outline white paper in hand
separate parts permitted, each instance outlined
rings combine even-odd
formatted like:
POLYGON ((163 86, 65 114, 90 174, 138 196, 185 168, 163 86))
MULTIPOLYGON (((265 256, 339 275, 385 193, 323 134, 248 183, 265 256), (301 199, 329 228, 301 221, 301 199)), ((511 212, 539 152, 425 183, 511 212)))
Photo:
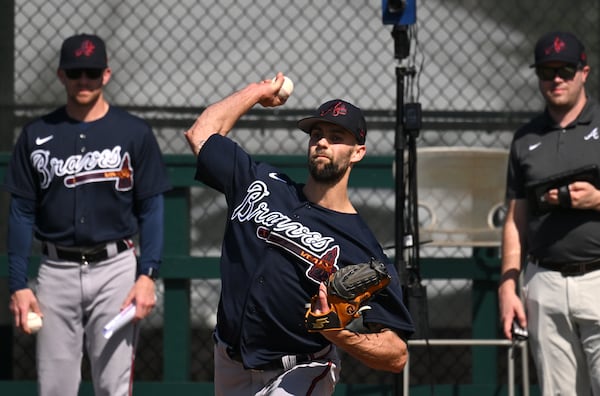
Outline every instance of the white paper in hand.
POLYGON ((103 334, 106 339, 108 339, 112 336, 114 332, 121 328, 128 323, 134 318, 136 309, 135 310, 135 306, 132 302, 123 310, 112 319, 103 329, 103 334))

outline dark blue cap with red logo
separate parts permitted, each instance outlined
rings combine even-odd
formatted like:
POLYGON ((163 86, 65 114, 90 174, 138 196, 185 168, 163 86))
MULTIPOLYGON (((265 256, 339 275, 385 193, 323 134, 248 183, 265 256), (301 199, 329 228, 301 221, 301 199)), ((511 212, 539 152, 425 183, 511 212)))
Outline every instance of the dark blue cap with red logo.
POLYGON ((583 45, 577 37, 571 33, 558 31, 548 33, 542 36, 537 42, 535 47, 534 58, 535 62, 530 67, 534 67, 544 63, 555 61, 562 62, 578 66, 583 66, 587 64, 587 56, 583 45))
POLYGON ((103 69, 107 67, 107 57, 105 45, 103 40, 97 36, 88 34, 80 34, 67 38, 62 44, 60 56, 59 68, 64 69, 103 69))
POLYGON ((314 124, 318 122, 327 122, 335 124, 344 128, 353 134, 356 138, 359 144, 365 144, 367 131, 365 119, 361 109, 341 99, 335 99, 326 102, 321 105, 313 116, 301 119, 297 124, 300 129, 309 134, 314 124))

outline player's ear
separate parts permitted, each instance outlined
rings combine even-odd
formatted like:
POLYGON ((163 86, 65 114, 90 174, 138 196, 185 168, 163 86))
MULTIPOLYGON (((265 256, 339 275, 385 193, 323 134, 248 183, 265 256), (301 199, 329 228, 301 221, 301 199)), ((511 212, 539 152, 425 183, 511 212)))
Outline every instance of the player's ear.
POLYGON ((366 146, 364 145, 358 145, 358 144, 354 146, 354 151, 351 158, 351 162, 356 163, 362 160, 366 153, 366 146))
POLYGON ((107 84, 110 79, 112 72, 112 70, 108 67, 104 69, 102 76, 102 82, 103 86, 107 84))

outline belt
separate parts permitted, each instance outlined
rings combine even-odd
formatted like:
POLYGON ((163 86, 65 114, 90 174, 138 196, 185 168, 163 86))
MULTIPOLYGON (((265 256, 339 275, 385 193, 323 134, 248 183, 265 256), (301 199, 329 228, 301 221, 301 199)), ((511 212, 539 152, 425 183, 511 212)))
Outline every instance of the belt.
MULTIPOLYGON (((307 363, 325 357, 330 351, 333 346, 330 345, 315 353, 287 355, 281 357, 281 358, 253 368, 255 370, 265 371, 278 370, 287 370, 299 364, 307 363)), ((226 351, 229 357, 233 360, 243 363, 242 357, 239 349, 227 346, 226 351)))
POLYGON ((134 246, 132 241, 128 239, 123 239, 97 246, 84 248, 68 247, 61 247, 45 241, 42 245, 42 253, 52 258, 74 262, 79 262, 84 264, 102 261, 114 256, 134 246), (112 243, 115 248, 110 248, 112 243))
POLYGON ((530 256, 529 257, 529 261, 534 264, 546 269, 560 272, 564 277, 573 276, 579 276, 587 273, 593 271, 600 269, 600 258, 589 261, 583 262, 554 263, 550 262, 530 256))

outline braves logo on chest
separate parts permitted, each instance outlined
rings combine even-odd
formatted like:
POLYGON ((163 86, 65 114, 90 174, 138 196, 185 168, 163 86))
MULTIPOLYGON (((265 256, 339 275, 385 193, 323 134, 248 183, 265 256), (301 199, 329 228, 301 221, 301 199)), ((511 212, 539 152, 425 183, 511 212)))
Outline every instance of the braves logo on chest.
POLYGON ((331 273, 336 272, 338 268, 337 262, 340 254, 339 246, 334 243, 334 238, 324 236, 318 232, 310 230, 307 226, 297 221, 293 221, 290 217, 280 212, 271 210, 268 204, 262 200, 270 194, 266 184, 260 181, 254 181, 247 190, 247 194, 242 203, 235 208, 230 219, 242 222, 251 221, 257 224, 257 237, 270 244, 278 246, 297 257, 308 265, 306 276, 314 282, 319 283, 327 279, 331 273))
POLYGON ((82 184, 114 181, 116 191, 127 191, 133 189, 133 169, 128 151, 121 156, 121 146, 115 146, 114 148, 88 152, 82 155, 72 155, 65 159, 52 157, 49 150, 36 150, 31 153, 30 158, 33 165, 40 175, 40 187, 46 190, 55 177, 64 177, 63 184, 68 188, 73 188, 82 184))

